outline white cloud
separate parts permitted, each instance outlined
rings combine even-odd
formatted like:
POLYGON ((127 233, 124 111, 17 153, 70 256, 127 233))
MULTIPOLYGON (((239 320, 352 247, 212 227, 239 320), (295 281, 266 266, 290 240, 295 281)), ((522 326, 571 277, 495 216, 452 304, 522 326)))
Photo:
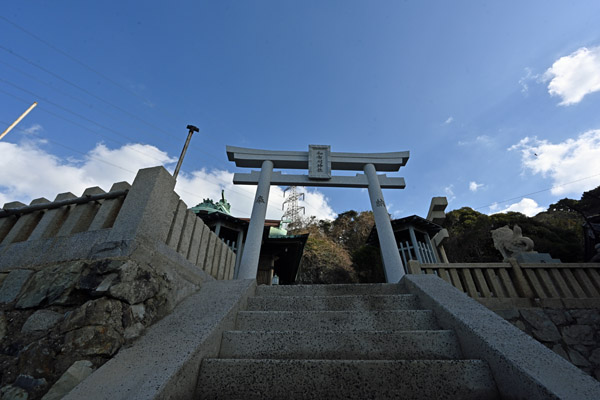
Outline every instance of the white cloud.
POLYGON ((455 199, 456 197, 453 190, 454 186, 455 185, 451 184, 450 185, 445 187, 444 190, 446 196, 449 202, 455 199))
POLYGON ((444 124, 449 124, 453 122, 454 118, 451 116, 449 117, 448 117, 446 121, 445 120, 444 124))
POLYGON ((36 123, 27 128, 22 129, 21 131, 25 133, 30 135, 34 135, 43 131, 44 130, 42 126, 41 125, 36 123))
POLYGON ((475 192, 484 185, 483 184, 479 184, 474 181, 471 181, 469 184, 469 190, 473 192, 475 192))
MULTIPOLYGON (((109 149, 103 144, 99 144, 81 159, 62 159, 45 151, 39 143, 25 142, 18 144, 0 141, 0 206, 10 201, 20 201, 27 204, 34 198, 45 197, 52 201, 58 193, 71 192, 79 197, 87 187, 98 186, 108 192, 113 183, 122 181, 133 182, 138 169, 159 165, 173 165, 178 159, 169 157, 167 153, 151 145, 137 144, 128 144, 116 149, 109 149)), ((181 170, 175 190, 190 208, 206 198, 217 200, 221 198, 221 189, 225 189, 225 196, 232 205, 232 215, 242 217, 250 217, 256 186, 241 186, 233 185, 233 173, 222 170, 203 170, 187 173, 181 170)), ((306 200, 302 203, 306 208, 307 215, 316 215, 318 219, 335 217, 335 213, 322 193, 315 190, 304 190, 306 200)), ((279 219, 282 214, 283 193, 281 188, 274 186, 270 190, 267 218, 279 219)))
POLYGON ((540 174, 544 177, 550 177, 553 181, 553 187, 550 192, 554 195, 563 195, 569 193, 580 194, 584 191, 597 187, 600 183, 600 130, 591 130, 582 134, 575 139, 568 139, 563 142, 555 144, 551 143, 546 140, 539 140, 535 137, 531 138, 527 137, 521 140, 518 144, 512 146, 508 149, 521 151, 523 168, 530 170, 534 174, 540 174))
POLYGON ((533 74, 531 69, 526 67, 525 70, 525 76, 524 76, 519 79, 519 83, 521 86, 521 91, 523 94, 527 94, 529 89, 529 82, 532 81, 539 81, 540 77, 539 74, 533 74))
POLYGON ((531 217, 537 214, 546 210, 544 207, 540 207, 534 199, 524 198, 517 203, 512 204, 506 208, 499 211, 494 210, 498 208, 497 204, 490 206, 490 211, 493 211, 492 214, 511 212, 509 211, 519 212, 527 216, 531 217))
POLYGON ((585 95, 598 91, 600 91, 600 46, 591 48, 582 47, 571 54, 560 58, 546 71, 542 77, 544 81, 549 81, 548 87, 548 91, 551 96, 558 96, 563 99, 558 105, 570 105, 575 104, 581 101, 585 95))
POLYGON ((491 146, 493 143, 493 138, 487 135, 481 135, 474 138, 476 139, 464 141, 460 141, 457 143, 461 146, 469 146, 474 145, 487 146, 491 146))

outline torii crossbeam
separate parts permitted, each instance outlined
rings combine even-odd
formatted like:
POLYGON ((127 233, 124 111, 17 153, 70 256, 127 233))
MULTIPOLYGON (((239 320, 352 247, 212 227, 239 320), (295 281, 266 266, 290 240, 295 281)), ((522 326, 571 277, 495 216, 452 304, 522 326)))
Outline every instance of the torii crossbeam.
POLYGON ((263 230, 267 206, 270 185, 368 188, 378 233, 387 282, 398 282, 404 274, 404 271, 391 225, 381 188, 404 189, 405 183, 404 178, 377 175, 377 171, 392 172, 397 171, 408 162, 409 152, 373 153, 347 153, 330 151, 330 146, 320 145, 309 145, 309 152, 283 151, 271 151, 227 146, 228 161, 234 161, 237 167, 261 168, 261 172, 236 173, 233 180, 234 184, 257 185, 247 238, 239 270, 237 274, 238 279, 256 279, 263 230), (273 168, 290 169, 308 169, 308 175, 283 174, 279 172, 273 172, 273 168), (356 176, 332 176, 331 170, 364 171, 356 176))

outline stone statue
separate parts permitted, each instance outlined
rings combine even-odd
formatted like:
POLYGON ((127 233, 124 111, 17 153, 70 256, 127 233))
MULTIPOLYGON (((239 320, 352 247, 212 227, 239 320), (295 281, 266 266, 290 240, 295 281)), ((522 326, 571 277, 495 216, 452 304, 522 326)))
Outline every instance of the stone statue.
POLYGON ((508 225, 491 231, 494 244, 494 246, 503 256, 505 262, 509 258, 514 257, 519 254, 526 253, 533 253, 534 242, 530 238, 522 236, 522 230, 516 223, 511 231, 508 225))

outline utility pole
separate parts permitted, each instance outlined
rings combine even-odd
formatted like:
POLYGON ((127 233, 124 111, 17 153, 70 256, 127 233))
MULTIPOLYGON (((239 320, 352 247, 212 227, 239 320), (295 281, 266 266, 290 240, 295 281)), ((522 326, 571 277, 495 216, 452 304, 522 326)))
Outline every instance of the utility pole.
POLYGON ((176 180, 178 175, 178 174, 188 147, 192 136, 194 131, 195 132, 199 132, 198 128, 192 125, 187 125, 187 128, 189 131, 186 141, 183 148, 173 175, 176 180))
POLYGON ((283 201, 282 210, 287 203, 288 206, 282 217, 282 220, 286 219, 290 221, 287 227, 293 229, 299 227, 301 223, 300 210, 305 214, 305 207, 298 205, 298 200, 304 200, 304 193, 297 193, 297 186, 290 186, 284 190, 284 196, 289 189, 289 195, 287 199, 283 201))
POLYGON ((8 133, 31 111, 37 106, 37 102, 35 102, 16 120, 1 134, 0 135, 0 140, 8 133))

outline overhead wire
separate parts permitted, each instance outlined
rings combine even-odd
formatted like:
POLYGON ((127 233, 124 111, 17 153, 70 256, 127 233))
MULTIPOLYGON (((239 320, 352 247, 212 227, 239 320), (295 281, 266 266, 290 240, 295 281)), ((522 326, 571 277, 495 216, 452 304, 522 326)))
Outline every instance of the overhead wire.
MULTIPOLYGON (((63 50, 11 20, 1 15, 0 19, 11 25, 21 31, 72 61, 76 63, 127 93, 141 100, 146 104, 152 103, 152 101, 106 75, 63 50)), ((132 114, 131 115, 135 118, 161 131, 174 138, 178 138, 175 135, 168 131, 149 123, 142 119, 132 114)), ((26 60, 26 58, 9 49, 3 48, 7 51, 29 63, 37 68, 43 68, 30 60, 26 60)), ((158 111, 172 119, 180 119, 173 114, 167 113, 162 108, 156 107, 158 111)), ((119 107, 105 100, 104 101, 116 108, 120 108, 119 107)), ((60 79, 65 81, 69 81, 61 77, 60 76, 60 79)), ((210 155, 210 153, 199 152, 210 155)), ((123 111, 127 113, 127 111, 120 109, 123 111)), ((191 147, 195 147, 193 143, 191 147)), ((57 73, 55 76, 59 76, 57 73)))
MULTIPOLYGON (((78 85, 23 56, 0 44, 0 49, 5 51, 27 63, 95 98, 137 120, 149 126, 159 130, 170 136, 175 137, 173 134, 157 126, 98 96, 78 85)), ((30 36, 83 67, 123 90, 147 103, 151 101, 105 75, 73 56, 71 55, 3 16, 0 16, 1 19, 30 36)), ((39 96, 38 97, 51 104, 98 126, 130 140, 134 140, 127 136, 94 121, 46 99, 39 96)), ((57 117, 84 128, 84 126, 71 121, 52 113, 47 110, 43 110, 57 117)), ((33 95, 36 95, 7 81, 1 80, 10 85, 33 95)), ((223 161, 217 158, 213 154, 199 151, 221 162, 223 161)), ((93 132, 98 135, 104 136, 85 127, 85 129, 93 132)), ((161 161, 147 154, 144 154, 158 161, 161 161)), ((318 211, 310 205, 306 204, 311 209, 318 211)), ((4 62, 3 64, 8 65, 12 68, 17 69, 4 62)), ((74 99, 74 96, 64 94, 70 97, 74 99)), ((243 192, 236 192, 240 194, 245 195, 243 192)), ((84 104, 80 99, 75 99, 84 104)), ((38 80, 30 76, 30 79, 38 80)), ((3 91, 5 93, 11 95, 10 93, 3 91)))
MULTIPOLYGON (((108 101, 97 96, 85 89, 63 77, 57 74, 18 54, 12 50, 5 47, 0 44, 0 48, 8 52, 14 56, 43 71, 72 86, 97 99, 107 104, 131 117, 165 133, 169 136, 179 139, 178 137, 168 131, 165 130, 147 122, 141 118, 108 101)), ((222 163, 222 160, 217 158, 212 154, 199 149, 195 144, 191 143, 190 147, 195 149, 199 152, 213 158, 222 163)))
MULTIPOLYGON (((121 145, 125 145, 126 144, 109 138, 84 125, 78 123, 62 116, 45 109, 42 102, 42 106, 38 109, 74 125, 91 132, 114 143, 121 145)), ((207 180, 203 182, 222 188, 224 185, 228 185, 231 183, 224 180, 213 175, 214 179, 222 183, 221 184, 207 180)), ((49 142, 90 157, 88 153, 85 153, 55 141, 49 140, 49 142)), ((242 191, 229 189, 229 191, 240 195, 245 198, 253 200, 253 196, 242 191)), ((162 164, 163 160, 158 159, 145 152, 135 149, 131 149, 143 155, 158 161, 162 164)), ((28 101, 1 89, 0 92, 4 93, 25 103, 28 101)), ((193 196, 202 197, 200 194, 187 191, 188 190, 178 189, 193 196)), ((135 173, 135 172, 118 165, 109 163, 110 164, 126 171, 135 173)), ((281 210, 272 204, 268 204, 269 207, 278 212, 281 210)), ((27 132, 20 128, 19 128, 20 131, 27 132)))
MULTIPOLYGON (((75 62, 91 72, 94 73, 117 87, 142 100, 147 103, 151 103, 151 100, 141 95, 127 87, 121 84, 82 61, 54 45, 28 30, 3 16, 0 15, 0 19, 1 19, 30 36, 71 60, 75 62)), ((170 116, 176 119, 178 118, 173 115, 170 116)), ((159 110, 164 113, 160 108, 159 110)))
MULTIPOLYGON (((101 128, 105 129, 129 140, 136 142, 135 139, 129 137, 94 121, 82 115, 69 110, 68 109, 32 92, 10 83, 0 78, 0 81, 4 82, 37 98, 38 99, 43 101, 78 117, 94 124, 101 128)), ((48 110, 43 106, 39 109, 73 124, 104 138, 120 144, 122 143, 109 138, 84 125, 74 122, 48 110)), ((164 161, 146 153, 135 149, 131 149, 139 153, 162 163, 164 161)), ((0 91, 13 97, 17 98, 19 97, 15 96, 10 93, 0 89, 0 91)), ((26 100, 18 98, 20 100, 24 101, 26 100)))

